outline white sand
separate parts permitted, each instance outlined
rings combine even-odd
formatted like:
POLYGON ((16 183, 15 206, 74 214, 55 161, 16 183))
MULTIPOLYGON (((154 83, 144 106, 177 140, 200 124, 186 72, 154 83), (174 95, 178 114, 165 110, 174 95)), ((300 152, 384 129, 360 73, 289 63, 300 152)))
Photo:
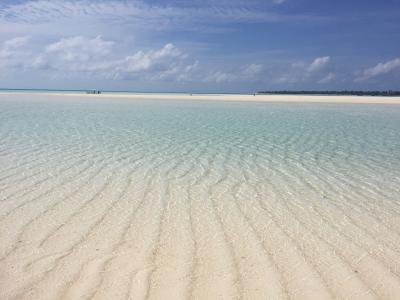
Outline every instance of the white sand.
POLYGON ((169 100, 185 100, 208 101, 248 101, 271 102, 295 102, 302 103, 306 102, 315 103, 360 103, 379 104, 377 103, 386 104, 400 104, 400 97, 383 97, 361 96, 339 96, 297 95, 235 95, 229 94, 211 95, 205 95, 173 94, 144 94, 126 95, 122 94, 114 95, 105 95, 106 96, 134 99, 146 99, 169 100))
MULTIPOLYGON (((1 161, 0 182, 0 299, 263 299, 400 299, 400 237, 398 204, 392 204, 380 195, 379 186, 349 192, 347 199, 336 199, 333 191, 328 201, 315 191, 302 198, 304 186, 291 174, 274 174, 286 181, 281 183, 300 194, 287 193, 285 199, 279 196, 286 192, 273 185, 257 187, 257 178, 252 178, 252 168, 246 171, 241 183, 237 184, 213 171, 206 175, 201 167, 195 168, 191 177, 202 179, 197 182, 187 182, 172 172, 176 166, 156 155, 140 163, 129 163, 123 158, 107 166, 89 160, 79 163, 78 157, 64 156, 62 152, 27 154, 29 167, 13 165, 13 153, 5 153, 1 161), (61 166, 77 162, 73 168, 61 170, 61 166), (50 172, 44 172, 39 166, 53 166, 50 172), (158 163, 163 173, 152 173, 158 163)), ((398 98, 310 96, 230 96, 146 95, 71 95, 71 97, 150 99, 319 102, 350 103, 400 103, 398 98)), ((333 187, 347 189, 347 179, 331 177, 333 187)), ((0 99, 11 99, 15 96, 0 94, 0 99)), ((35 93, 31 98, 43 97, 35 93)), ((203 161, 205 168, 211 161, 203 161)))
POLYGON ((242 101, 265 102, 281 102, 304 103, 339 103, 382 104, 400 104, 400 97, 363 96, 342 96, 308 95, 254 95, 224 94, 192 94, 154 93, 132 94, 116 93, 95 95, 91 94, 83 94, 63 92, 47 93, 30 93, 6 92, 0 92, 0 99, 17 97, 19 99, 24 98, 24 95, 29 95, 33 98, 42 97, 48 97, 61 96, 61 100, 65 98, 65 96, 82 98, 83 97, 99 99, 122 98, 136 100, 181 100, 204 101, 242 101))

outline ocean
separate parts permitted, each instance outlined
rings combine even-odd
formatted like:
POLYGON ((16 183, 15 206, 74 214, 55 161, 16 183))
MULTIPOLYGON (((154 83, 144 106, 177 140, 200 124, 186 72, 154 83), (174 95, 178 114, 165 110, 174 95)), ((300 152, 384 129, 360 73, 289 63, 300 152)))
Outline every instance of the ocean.
POLYGON ((380 297, 390 299, 400 294, 400 105, 288 103, 135 100, 77 97, 32 97, 27 94, 15 99, 0 99, 0 234, 0 298, 52 299, 65 297, 71 299, 96 297, 105 299, 176 298, 283 298, 288 296, 303 299, 380 297))

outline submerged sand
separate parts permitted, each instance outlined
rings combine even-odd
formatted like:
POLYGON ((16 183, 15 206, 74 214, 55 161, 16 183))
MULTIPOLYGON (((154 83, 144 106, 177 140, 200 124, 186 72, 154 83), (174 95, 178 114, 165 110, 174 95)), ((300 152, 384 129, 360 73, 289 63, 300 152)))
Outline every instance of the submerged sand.
MULTIPOLYGON (((92 144, 75 144, 71 151, 49 139, 42 144, 34 144, 35 137, 31 135, 16 137, 4 133, 0 150, 0 299, 400 299, 400 195, 396 170, 391 170, 390 163, 369 161, 364 165, 356 160, 344 162, 343 165, 322 165, 312 167, 308 164, 308 158, 303 159, 291 152, 291 145, 305 138, 304 143, 311 143, 310 151, 321 146, 317 134, 299 135, 271 146, 271 154, 257 154, 257 151, 266 151, 265 145, 255 138, 248 145, 265 147, 249 154, 239 149, 248 137, 239 136, 218 145, 218 139, 211 141, 189 137, 188 143, 170 144, 165 136, 165 149, 154 151, 152 149, 137 156, 130 156, 133 150, 123 147, 126 139, 111 142, 108 137, 104 139, 105 147, 113 147, 112 154, 106 155, 92 144), (232 144, 232 152, 220 152, 232 144), (26 143, 29 147, 17 147, 26 143)), ((366 97, 255 96, 257 101, 278 101, 277 99, 370 103, 369 100, 395 103, 397 98, 366 97)), ((201 100, 243 99, 243 96, 181 96, 201 100)), ((149 96, 152 99, 176 99, 176 96, 149 96)), ((77 132, 66 133, 66 138, 74 139, 77 132)), ((136 143, 145 150, 146 140, 136 143)), ((133 141, 141 136, 128 133, 133 141)), ((41 95, 30 95, 31 99, 41 95)), ((12 120, 13 114, 6 114, 12 120)))

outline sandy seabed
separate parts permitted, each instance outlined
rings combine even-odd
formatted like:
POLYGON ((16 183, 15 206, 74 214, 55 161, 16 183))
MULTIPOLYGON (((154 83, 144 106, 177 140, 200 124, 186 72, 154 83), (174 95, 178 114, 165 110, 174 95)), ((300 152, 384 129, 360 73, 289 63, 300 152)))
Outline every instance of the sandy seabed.
MULTIPOLYGON (((398 122, 385 123, 385 117, 369 129, 369 111, 363 111, 365 123, 350 126, 368 130, 365 136, 343 137, 347 125, 339 122, 332 132, 317 129, 319 124, 309 123, 290 134, 283 132, 276 136, 257 128, 252 131, 241 111, 236 118, 228 113, 222 123, 232 120, 240 124, 215 131, 220 124, 215 122, 196 133, 166 129, 172 121, 163 115, 160 127, 152 128, 146 122, 147 107, 139 113, 134 127, 120 114, 130 109, 128 104, 109 121, 114 106, 95 112, 78 98, 111 99, 122 97, 161 100, 177 100, 175 95, 147 96, 73 96, 81 104, 72 108, 66 104, 72 96, 45 96, 63 101, 61 109, 52 105, 35 106, 42 95, 27 95, 34 101, 26 107, 26 95, 0 95, 0 299, 334 299, 400 299, 400 173, 397 168, 400 160, 396 129, 398 122), (376 126, 381 126, 388 134, 388 138, 381 138, 376 126), (366 150, 361 146, 364 140, 377 146, 366 150), (328 150, 329 143, 337 147, 334 151, 328 150), (14 101, 21 101, 21 105, 13 106, 14 101), (157 131, 164 130, 158 137, 157 131)), ((314 96, 312 102, 397 103, 399 98, 354 97, 348 98, 314 96)), ((259 101, 278 101, 282 96, 254 96, 259 101)), ((222 96, 184 96, 196 100, 214 100, 222 96)), ((283 96, 291 101, 307 102, 305 96, 283 96)), ((243 96, 226 96, 226 100, 243 100, 243 96)), ((286 109, 275 122, 287 117, 286 109)), ((247 115, 254 118, 254 110, 247 115)))

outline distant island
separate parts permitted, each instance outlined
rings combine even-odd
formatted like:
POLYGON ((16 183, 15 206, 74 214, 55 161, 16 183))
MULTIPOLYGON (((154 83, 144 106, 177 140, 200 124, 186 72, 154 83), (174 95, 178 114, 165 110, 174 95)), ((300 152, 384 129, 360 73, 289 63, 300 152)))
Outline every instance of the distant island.
POLYGON ((307 95, 332 95, 363 96, 400 96, 400 91, 391 91, 393 90, 385 91, 355 91, 351 90, 335 91, 292 91, 284 90, 282 91, 263 91, 257 92, 257 94, 268 95, 300 95, 298 94, 307 95))

